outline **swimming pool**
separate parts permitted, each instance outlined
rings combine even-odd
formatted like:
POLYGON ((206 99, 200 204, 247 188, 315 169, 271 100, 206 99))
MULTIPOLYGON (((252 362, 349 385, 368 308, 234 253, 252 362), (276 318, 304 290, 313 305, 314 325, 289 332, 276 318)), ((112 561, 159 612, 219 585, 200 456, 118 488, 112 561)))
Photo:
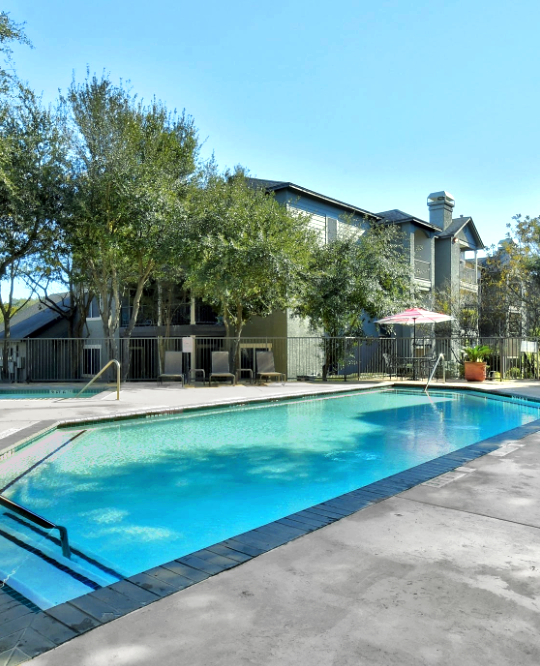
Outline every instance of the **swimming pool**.
POLYGON ((121 576, 129 576, 301 510, 468 445, 540 418, 540 406, 535 403, 445 391, 432 392, 429 396, 419 391, 380 390, 369 392, 188 412, 174 417, 156 417, 88 426, 73 442, 68 440, 82 428, 56 431, 65 446, 39 464, 39 456, 24 448, 0 465, 0 486, 5 496, 68 528, 71 540, 82 553, 93 553, 121 576))
MULTIPOLYGON (((58 398, 74 398, 78 396, 80 389, 76 388, 55 388, 3 389, 0 389, 0 400, 11 399, 35 399, 58 398)), ((84 398, 92 397, 108 389, 102 388, 86 389, 79 397, 84 398)))

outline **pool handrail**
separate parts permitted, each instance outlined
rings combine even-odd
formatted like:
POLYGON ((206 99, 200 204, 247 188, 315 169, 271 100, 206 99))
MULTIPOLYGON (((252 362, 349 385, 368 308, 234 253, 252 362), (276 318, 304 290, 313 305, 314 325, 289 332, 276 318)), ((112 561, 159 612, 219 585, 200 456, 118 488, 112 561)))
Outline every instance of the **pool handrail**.
POLYGON ((438 365, 442 358, 443 364, 442 366, 443 370, 443 382, 445 382, 445 375, 444 354, 440 353, 434 365, 428 380, 424 389, 424 392, 428 393, 428 388, 431 381, 434 375, 438 365))
POLYGON ((71 559, 71 550, 69 544, 67 528, 61 525, 58 525, 48 520, 11 500, 0 495, 0 505, 36 524, 47 529, 57 529, 59 532, 61 545, 63 554, 67 559, 71 559))
POLYGON ((116 399, 119 400, 120 398, 120 386, 121 366, 119 361, 115 359, 111 359, 90 381, 79 391, 75 397, 76 398, 94 383, 112 364, 116 364, 117 368, 117 382, 116 380, 117 388, 117 395, 116 399))

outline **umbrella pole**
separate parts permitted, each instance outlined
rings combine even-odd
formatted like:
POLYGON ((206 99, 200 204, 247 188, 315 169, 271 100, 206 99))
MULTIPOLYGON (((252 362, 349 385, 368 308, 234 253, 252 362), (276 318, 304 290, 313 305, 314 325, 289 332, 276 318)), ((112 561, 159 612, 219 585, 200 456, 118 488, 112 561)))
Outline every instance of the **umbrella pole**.
POLYGON ((412 352, 413 360, 413 381, 416 381, 416 358, 415 353, 416 349, 415 340, 416 342, 415 328, 415 324, 416 320, 417 319, 413 318, 413 348, 412 352))

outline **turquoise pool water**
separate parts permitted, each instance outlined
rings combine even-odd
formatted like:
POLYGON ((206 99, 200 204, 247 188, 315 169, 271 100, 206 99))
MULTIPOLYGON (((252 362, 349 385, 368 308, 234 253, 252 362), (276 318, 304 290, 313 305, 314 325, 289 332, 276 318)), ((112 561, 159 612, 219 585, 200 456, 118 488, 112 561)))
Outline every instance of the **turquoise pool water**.
MULTIPOLYGON (((60 388, 56 389, 52 388, 50 389, 28 389, 18 390, 0 389, 0 400, 11 399, 33 399, 56 398, 75 398, 81 389, 66 389, 60 388)), ((99 388, 97 389, 88 389, 78 397, 83 398, 93 397, 107 389, 99 388)))
MULTIPOLYGON (((68 528, 71 541, 81 549, 99 554, 126 576, 163 563, 470 444, 539 418, 539 405, 449 392, 434 392, 429 396, 419 392, 387 390, 252 406, 216 409, 165 418, 157 417, 95 426, 7 488, 4 495, 68 528)), ((0 489, 9 467, 10 476, 27 454, 25 449, 0 465, 0 489)))

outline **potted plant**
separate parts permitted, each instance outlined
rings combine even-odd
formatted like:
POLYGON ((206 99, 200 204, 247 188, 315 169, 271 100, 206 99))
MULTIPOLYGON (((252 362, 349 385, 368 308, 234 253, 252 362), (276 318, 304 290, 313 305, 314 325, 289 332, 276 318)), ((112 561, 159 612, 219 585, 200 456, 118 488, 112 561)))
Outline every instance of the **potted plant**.
POLYGON ((488 345, 477 345, 473 347, 467 347, 463 349, 463 352, 467 359, 468 360, 464 360, 464 376, 467 381, 484 381, 486 378, 486 373, 487 363, 483 360, 493 352, 488 345))

